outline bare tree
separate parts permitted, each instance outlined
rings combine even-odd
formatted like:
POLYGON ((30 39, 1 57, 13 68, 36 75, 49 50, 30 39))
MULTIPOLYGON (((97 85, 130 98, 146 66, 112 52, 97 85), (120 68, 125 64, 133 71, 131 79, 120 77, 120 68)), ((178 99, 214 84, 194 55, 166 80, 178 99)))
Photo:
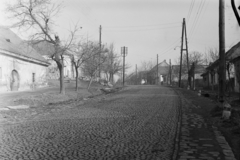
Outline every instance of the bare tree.
POLYGON ((98 75, 96 75, 100 65, 101 65, 105 62, 107 58, 105 54, 107 51, 108 53, 108 49, 104 48, 101 49, 101 55, 99 59, 99 47, 98 43, 92 43, 91 49, 90 47, 88 47, 88 51, 90 55, 90 57, 83 63, 82 70, 85 76, 91 77, 90 78, 90 82, 89 80, 88 89, 87 87, 88 91, 90 87, 92 82, 93 78, 97 76, 98 75))
POLYGON ((114 75, 118 73, 120 73, 123 68, 121 61, 121 59, 120 55, 118 56, 115 51, 114 44, 112 44, 114 43, 110 44, 109 48, 109 52, 107 52, 106 56, 106 60, 103 65, 103 68, 102 68, 105 73, 107 80, 107 81, 111 81, 109 82, 114 83, 114 75))
POLYGON ((139 71, 141 79, 144 79, 147 83, 148 76, 148 72, 152 69, 154 65, 153 65, 152 61, 142 61, 141 64, 139 71))
MULTIPOLYGON (((189 61, 189 63, 190 65, 194 63, 196 65, 194 66, 203 65, 204 63, 204 55, 201 53, 197 51, 194 51, 190 52, 188 57, 189 61)), ((187 65, 187 59, 186 54, 183 55, 182 64, 182 71, 183 73, 187 73, 188 72, 187 65)), ((180 60, 176 61, 180 64, 180 60)))
POLYGON ((205 54, 204 59, 204 63, 207 65, 211 64, 210 63, 215 61, 219 59, 219 54, 218 49, 214 48, 216 49, 212 48, 210 48, 205 54))
POLYGON ((81 44, 80 42, 75 45, 71 48, 71 50, 73 53, 71 57, 71 61, 74 66, 76 74, 76 78, 75 76, 76 82, 76 86, 75 88, 77 92, 78 90, 78 84, 79 70, 82 65, 89 60, 94 56, 96 56, 98 54, 98 50, 99 50, 97 45, 92 42, 87 41, 86 43, 81 44))
POLYGON ((147 71, 153 68, 153 64, 152 61, 142 61, 141 63, 140 70, 145 71, 147 71))
POLYGON ((61 4, 51 3, 51 0, 18 0, 13 4, 9 4, 6 9, 8 13, 10 13, 10 17, 17 21, 11 27, 16 27, 20 30, 24 30, 25 32, 29 32, 30 36, 31 42, 36 43, 46 41, 54 46, 54 53, 50 56, 56 63, 58 67, 60 75, 60 93, 65 95, 64 78, 64 71, 63 73, 64 65, 64 59, 63 55, 67 53, 67 51, 71 45, 74 40, 76 33, 78 30, 77 24, 75 27, 70 33, 69 38, 65 44, 61 43, 59 36, 55 33, 51 27, 54 23, 53 17, 57 15, 61 9, 61 4))

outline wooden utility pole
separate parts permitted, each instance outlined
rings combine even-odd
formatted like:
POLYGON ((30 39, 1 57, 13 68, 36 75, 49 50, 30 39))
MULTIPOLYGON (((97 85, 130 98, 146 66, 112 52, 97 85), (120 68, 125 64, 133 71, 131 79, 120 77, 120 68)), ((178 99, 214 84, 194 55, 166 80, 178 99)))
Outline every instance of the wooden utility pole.
POLYGON ((127 56, 128 52, 128 48, 124 46, 124 47, 121 48, 121 53, 123 57, 123 87, 125 83, 125 57, 127 56))
POLYGON ((185 21, 183 21, 182 26, 182 33, 181 42, 181 46, 180 59, 180 65, 179 78, 179 87, 181 87, 181 79, 182 65, 182 58, 183 44, 184 30, 185 21))
POLYGON ((159 77, 158 74, 159 76, 158 69, 158 53, 157 55, 157 80, 156 84, 158 85, 159 81, 159 77))
POLYGON ((136 66, 136 80, 135 84, 137 85, 137 63, 136 66))
POLYGON ((191 89, 191 78, 189 74, 189 63, 188 48, 187 36, 187 32, 185 18, 183 19, 184 23, 185 34, 185 38, 186 52, 187 64, 188 78, 188 85, 191 89))
POLYGON ((101 40, 101 36, 102 28, 100 24, 99 31, 99 49, 100 47, 99 54, 99 81, 101 78, 101 68, 100 64, 101 60, 101 55, 102 47, 101 42, 102 44, 101 40))
POLYGON ((185 18, 183 18, 184 28, 185 36, 185 40, 186 50, 185 48, 186 52, 186 54, 187 58, 186 56, 187 60, 187 68, 189 72, 189 64, 188 51, 188 47, 187 36, 187 32, 186 27, 185 18))
MULTIPOLYGON (((181 51, 180 64, 179 79, 179 87, 181 87, 181 80, 182 64, 182 53, 184 49, 186 51, 187 65, 187 71, 189 72, 189 65, 188 52, 187 36, 186 29, 186 25, 185 18, 183 18, 182 30, 181 45, 181 51), (186 46, 185 47, 187 48, 183 49, 183 44, 184 43, 183 40, 185 34, 185 44, 186 46)), ((190 84, 189 81, 189 73, 188 74, 188 85, 190 84)))
POLYGON ((224 92, 226 79, 226 75, 225 52, 225 4, 225 0, 219 0, 219 101, 222 102, 224 101, 224 92))
POLYGON ((171 75, 172 77, 172 72, 171 59, 169 61, 170 66, 169 71, 169 84, 171 85, 172 78, 171 75))

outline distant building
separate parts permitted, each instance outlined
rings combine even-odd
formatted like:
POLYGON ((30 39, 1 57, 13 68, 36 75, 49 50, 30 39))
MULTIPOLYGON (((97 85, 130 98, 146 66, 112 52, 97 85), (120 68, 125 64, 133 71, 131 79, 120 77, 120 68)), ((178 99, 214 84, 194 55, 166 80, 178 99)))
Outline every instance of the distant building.
POLYGON ((149 81, 148 79, 148 81, 152 83, 150 84, 169 84, 169 74, 170 66, 166 61, 165 59, 164 61, 158 64, 158 67, 157 65, 150 70, 148 76, 149 81))
POLYGON ((44 58, 25 41, 24 41, 13 32, 9 28, 0 26, 0 91, 15 91, 28 89, 45 85, 46 83, 46 76, 47 68, 49 64, 44 58))

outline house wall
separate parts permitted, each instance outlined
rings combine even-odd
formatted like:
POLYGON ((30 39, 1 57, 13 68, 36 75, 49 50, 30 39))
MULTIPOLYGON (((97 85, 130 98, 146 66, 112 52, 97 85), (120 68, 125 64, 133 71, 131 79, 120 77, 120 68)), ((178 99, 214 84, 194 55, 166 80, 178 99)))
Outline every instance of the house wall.
POLYGON ((33 81, 33 74, 34 72, 34 76, 35 84, 40 85, 46 85, 46 77, 47 67, 40 65, 34 63, 28 62, 14 58, 3 55, 0 54, 0 66, 1 70, 0 74, 0 91, 10 91, 11 89, 10 85, 12 81, 12 71, 14 70, 18 73, 19 77, 19 89, 17 90, 23 90, 30 89, 33 81))

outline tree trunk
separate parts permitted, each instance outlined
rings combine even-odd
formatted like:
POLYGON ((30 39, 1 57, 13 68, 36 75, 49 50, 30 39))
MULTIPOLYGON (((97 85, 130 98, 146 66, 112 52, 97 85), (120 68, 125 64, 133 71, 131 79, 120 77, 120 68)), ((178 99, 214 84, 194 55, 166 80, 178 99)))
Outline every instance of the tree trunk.
POLYGON ((110 73, 110 81, 113 85, 113 73, 110 73))
POLYGON ((109 77, 107 72, 105 72, 106 77, 107 81, 109 81, 109 77))
POLYGON ((76 73, 76 86, 75 90, 78 91, 78 67, 75 67, 76 73))
POLYGON ((65 92, 64 79, 64 74, 63 65, 59 62, 57 62, 59 71, 60 73, 60 78, 59 76, 60 84, 60 94, 63 94, 64 96, 65 92))
POLYGON ((93 77, 92 75, 88 85, 87 90, 89 90, 92 82, 93 77))

